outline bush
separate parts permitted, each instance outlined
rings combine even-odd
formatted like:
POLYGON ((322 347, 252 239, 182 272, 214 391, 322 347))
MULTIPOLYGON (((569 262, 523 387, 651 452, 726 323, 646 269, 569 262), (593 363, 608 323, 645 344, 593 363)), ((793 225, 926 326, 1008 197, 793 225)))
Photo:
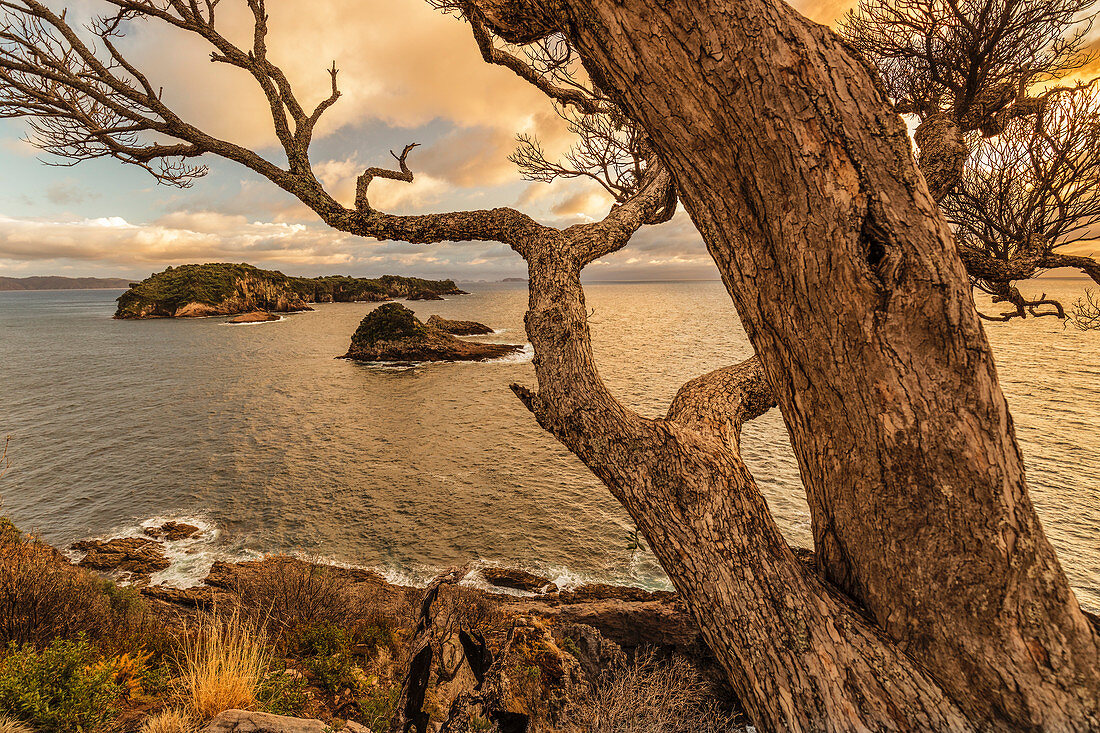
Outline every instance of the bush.
POLYGON ((317 685, 330 693, 336 693, 340 688, 354 685, 352 670, 354 665, 350 649, 350 635, 343 629, 333 624, 322 624, 301 628, 297 634, 297 643, 300 654, 305 658, 305 663, 313 674, 317 685))
POLYGON ((361 711, 360 722, 370 729, 376 731, 387 730, 391 720, 396 710, 400 694, 400 688, 394 685, 380 684, 378 686, 369 688, 364 695, 357 699, 361 711))
POLYGON ((56 638, 75 638, 82 634, 91 635, 110 626, 109 604, 102 590, 101 581, 82 570, 71 566, 52 548, 34 539, 22 539, 18 541, 0 543, 0 644, 33 644, 40 649, 56 638))
POLYGON ((741 728, 720 713, 705 681, 694 666, 681 656, 663 662, 648 654, 640 654, 622 669, 612 671, 599 683, 594 694, 584 707, 580 719, 588 723, 586 733, 730 733, 741 728))
POLYGON ((299 627, 326 623, 345 625, 351 620, 351 600, 350 583, 337 569, 306 563, 291 557, 270 557, 265 563, 262 571, 238 578, 235 590, 243 614, 257 623, 263 623, 276 634, 282 635, 299 627))
POLYGON ((259 693, 271 660, 271 652, 266 643, 266 634, 255 622, 243 619, 237 611, 225 618, 213 614, 201 615, 198 626, 183 637, 180 664, 183 695, 189 708, 202 720, 208 720, 228 709, 254 709, 259 701, 259 693))
POLYGON ((114 680, 114 670, 111 665, 101 663, 98 652, 85 641, 56 639, 42 652, 29 644, 19 647, 12 647, 0 668, 0 709, 49 733, 72 733, 77 730, 86 733, 104 729, 117 715, 115 704, 122 694, 122 688, 114 680))
POLYGON ((310 701, 306 693, 306 679, 300 674, 281 665, 268 671, 257 692, 257 699, 264 711, 278 715, 301 716, 310 701))

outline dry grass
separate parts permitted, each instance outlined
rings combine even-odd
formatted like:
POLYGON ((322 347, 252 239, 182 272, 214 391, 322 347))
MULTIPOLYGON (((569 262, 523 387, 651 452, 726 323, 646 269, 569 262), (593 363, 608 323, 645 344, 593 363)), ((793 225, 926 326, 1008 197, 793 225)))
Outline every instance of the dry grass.
POLYGON ((33 729, 23 723, 4 716, 0 716, 0 733, 34 733, 33 729))
POLYGON ((190 733, 195 729, 190 715, 185 710, 173 709, 160 712, 146 719, 140 729, 139 733, 190 733))
POLYGON ((257 704, 257 694, 271 660, 271 653, 264 630, 257 621, 245 619, 236 610, 229 616, 219 616, 215 613, 201 616, 198 625, 183 637, 180 660, 182 691, 187 705, 200 720, 208 720, 227 709, 253 709, 257 704))
POLYGON ((742 729, 717 710, 707 684, 693 665, 681 656, 667 661, 658 661, 651 655, 639 654, 634 661, 601 682, 591 700, 585 705, 581 719, 588 722, 587 733, 729 733, 742 729))

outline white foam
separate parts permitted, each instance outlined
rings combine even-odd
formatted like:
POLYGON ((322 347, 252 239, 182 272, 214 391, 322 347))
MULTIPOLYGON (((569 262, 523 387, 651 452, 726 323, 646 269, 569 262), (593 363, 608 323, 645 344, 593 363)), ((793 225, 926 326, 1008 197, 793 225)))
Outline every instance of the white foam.
POLYGON ((478 363, 491 364, 518 364, 531 362, 534 355, 534 349, 532 345, 528 343, 523 345, 522 351, 512 353, 495 359, 486 360, 478 363))

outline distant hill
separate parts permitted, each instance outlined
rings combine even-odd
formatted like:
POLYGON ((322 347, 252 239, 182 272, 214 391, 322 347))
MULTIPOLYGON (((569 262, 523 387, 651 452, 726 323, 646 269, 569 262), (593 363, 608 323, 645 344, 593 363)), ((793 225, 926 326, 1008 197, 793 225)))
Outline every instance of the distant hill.
POLYGON ((131 283, 129 279, 111 278, 97 278, 91 277, 75 278, 59 276, 34 276, 21 278, 0 277, 0 291, 66 290, 101 289, 127 289, 131 283))

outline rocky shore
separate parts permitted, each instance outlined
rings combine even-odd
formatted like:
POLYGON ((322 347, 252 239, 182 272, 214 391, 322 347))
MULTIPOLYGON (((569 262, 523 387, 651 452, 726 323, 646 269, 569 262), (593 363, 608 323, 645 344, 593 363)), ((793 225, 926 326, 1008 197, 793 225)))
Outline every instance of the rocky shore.
MULTIPOLYGON (((519 569, 465 566, 442 573, 424 589, 394 584, 371 570, 315 564, 284 555, 239 562, 216 561, 200 586, 176 588, 150 584, 149 575, 166 565, 165 543, 192 538, 199 528, 171 522, 144 530, 143 536, 76 542, 69 550, 83 553, 70 573, 86 567, 113 579, 125 578, 143 601, 144 646, 164 645, 149 634, 180 638, 217 616, 259 618, 269 629, 268 643, 276 643, 281 696, 253 709, 220 708, 183 733, 263 732, 268 733, 317 733, 336 730, 383 733, 396 721, 417 721, 421 730, 558 732, 582 733, 596 716, 632 713, 634 705, 674 709, 678 715, 700 715, 698 727, 676 729, 711 733, 733 729, 711 723, 736 719, 737 705, 685 608, 673 593, 597 584, 562 590, 546 578, 519 569), (636 702, 620 699, 623 694, 641 696, 636 702)), ((151 702, 147 695, 115 721, 118 731, 178 730, 143 727, 158 714, 171 716, 170 701, 151 702)), ((52 563, 70 563, 61 553, 49 550, 52 563)), ((0 556, 12 546, 0 544, 0 556)))
POLYGON ((424 362, 447 361, 478 361, 498 358, 521 351, 523 347, 515 345, 481 343, 462 340, 442 330, 417 319, 411 310, 397 303, 388 303, 373 310, 364 317, 352 338, 349 350, 342 358, 367 362, 424 362))

